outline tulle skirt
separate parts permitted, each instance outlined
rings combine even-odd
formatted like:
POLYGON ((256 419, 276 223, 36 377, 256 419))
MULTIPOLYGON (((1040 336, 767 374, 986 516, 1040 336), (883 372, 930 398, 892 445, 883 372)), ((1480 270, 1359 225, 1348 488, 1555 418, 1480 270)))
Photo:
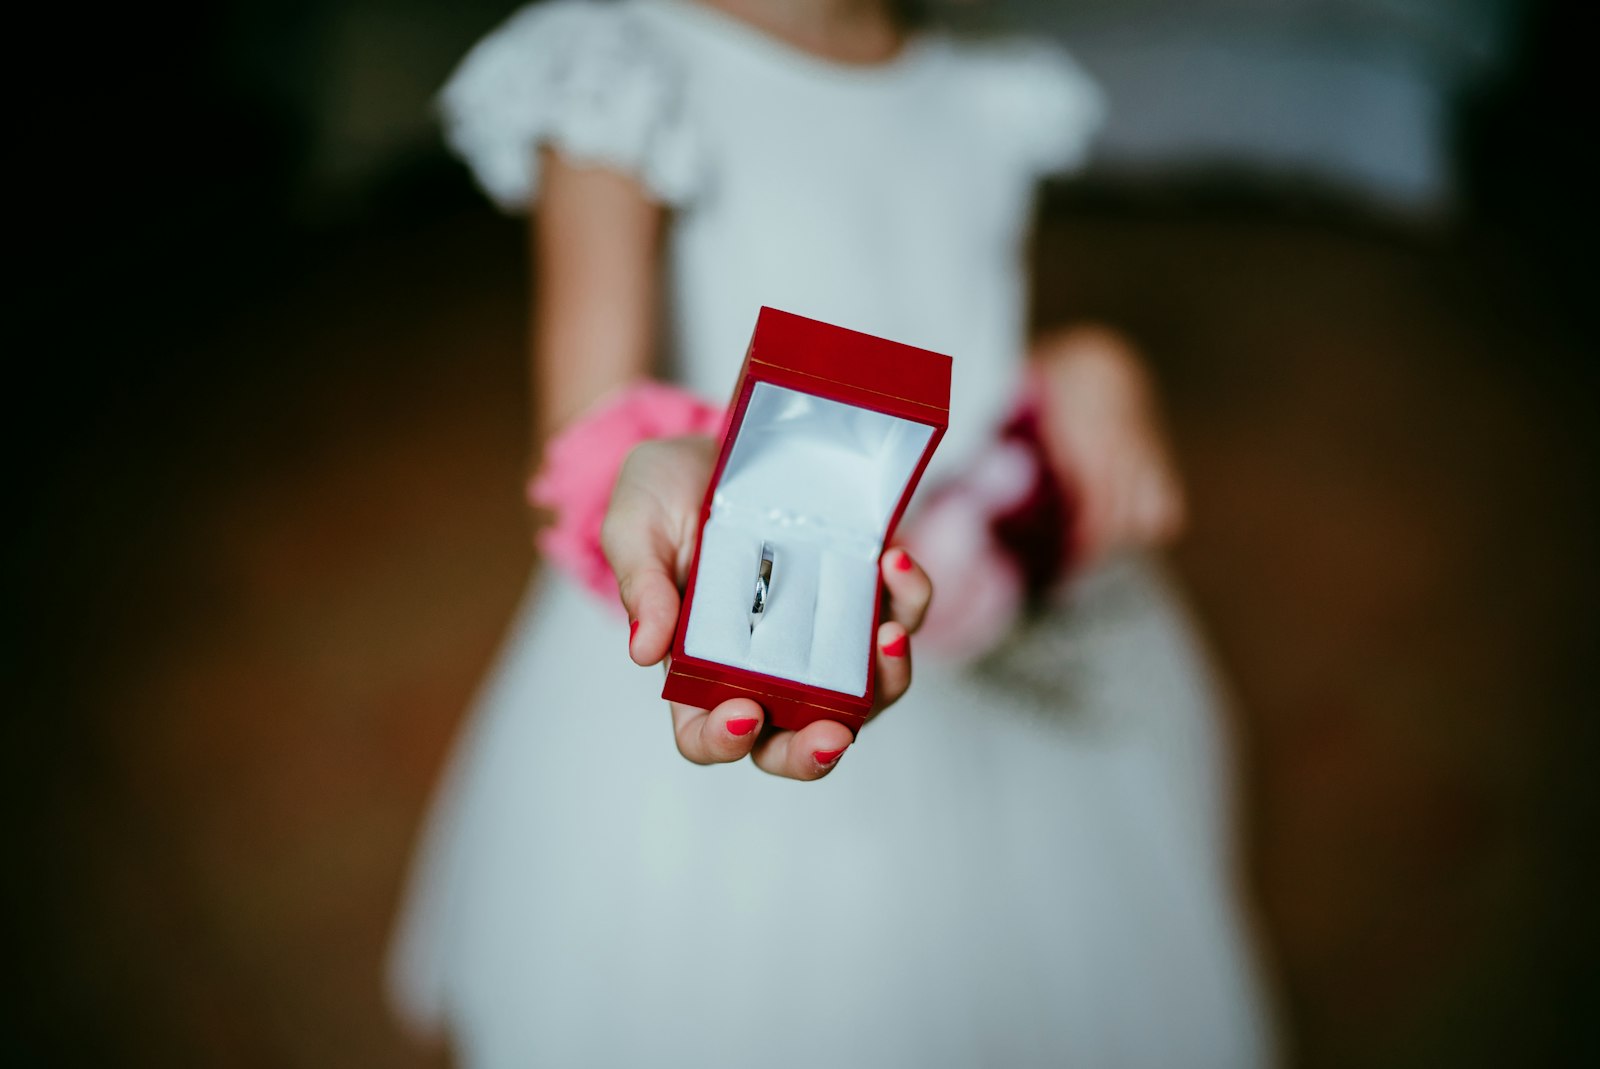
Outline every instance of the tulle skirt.
POLYGON ((980 664, 959 668, 920 656, 909 695, 866 729, 827 780, 807 785, 769 777, 748 764, 696 768, 676 754, 657 670, 631 665, 623 615, 555 576, 535 581, 456 751, 424 835, 394 946, 390 980, 397 1006, 416 1027, 446 1030, 467 1066, 1125 1066, 1248 1067, 1273 1061, 1271 1029, 1236 892, 1229 823, 1229 767, 1215 684, 1181 607, 1152 561, 1125 557, 1078 581, 1061 603, 980 664))

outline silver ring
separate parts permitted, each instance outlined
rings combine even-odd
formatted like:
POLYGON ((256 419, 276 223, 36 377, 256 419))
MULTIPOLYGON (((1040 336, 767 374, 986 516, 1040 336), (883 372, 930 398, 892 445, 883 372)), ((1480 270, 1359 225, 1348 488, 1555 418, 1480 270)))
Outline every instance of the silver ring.
POLYGON ((749 624, 751 633, 764 614, 771 597, 774 554, 769 544, 763 541, 749 617, 749 624))

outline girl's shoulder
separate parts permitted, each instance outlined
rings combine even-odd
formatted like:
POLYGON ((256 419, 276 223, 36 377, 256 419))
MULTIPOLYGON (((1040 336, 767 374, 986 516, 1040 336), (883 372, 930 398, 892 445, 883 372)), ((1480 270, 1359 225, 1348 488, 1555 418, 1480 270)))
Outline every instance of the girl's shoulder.
POLYGON ((537 145, 551 143, 577 163, 605 166, 636 175, 664 204, 685 201, 696 184, 697 157, 692 125, 683 113, 681 85, 686 65, 674 34, 666 32, 651 0, 541 0, 519 9, 469 50, 439 94, 437 104, 448 145, 467 162, 483 190, 504 210, 518 213, 528 207, 539 181, 537 145))
POLYGON ((944 42, 949 70, 948 79, 962 108, 968 109, 974 120, 1017 154, 1022 165, 1040 175, 1070 170, 1082 165, 1106 115, 1106 100, 1096 80, 1057 42, 1037 38, 1019 36, 990 38, 946 38, 944 42))

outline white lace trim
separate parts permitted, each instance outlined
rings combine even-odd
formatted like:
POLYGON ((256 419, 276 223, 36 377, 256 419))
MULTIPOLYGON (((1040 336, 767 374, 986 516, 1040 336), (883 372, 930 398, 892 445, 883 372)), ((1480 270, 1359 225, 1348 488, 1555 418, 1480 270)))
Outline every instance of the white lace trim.
POLYGON ((527 211, 538 184, 538 145, 549 142, 576 163, 609 167, 637 178, 662 202, 678 206, 690 198, 699 179, 700 155, 683 107, 683 85, 677 65, 629 5, 588 0, 552 0, 522 8, 470 51, 439 95, 446 141, 468 164, 480 186, 505 212, 527 211))

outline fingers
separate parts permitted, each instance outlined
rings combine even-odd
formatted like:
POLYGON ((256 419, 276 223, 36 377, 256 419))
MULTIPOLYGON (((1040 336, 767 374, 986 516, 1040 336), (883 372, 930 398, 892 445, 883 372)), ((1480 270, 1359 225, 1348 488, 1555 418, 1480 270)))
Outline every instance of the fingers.
POLYGON ((765 718, 764 712, 758 704, 748 699, 733 699, 718 705, 714 710, 705 710, 670 702, 676 742, 680 753, 691 762, 702 765, 726 763, 740 760, 749 754, 760 737, 765 718))
POLYGON ((1077 480, 1077 549, 1088 562, 1097 559, 1113 539, 1115 530, 1114 505, 1115 480, 1108 464, 1102 462, 1091 470, 1080 470, 1077 480))
POLYGON ((676 625, 680 599, 673 573, 677 547, 649 509, 632 507, 620 482, 617 496, 602 528, 602 549, 617 578, 619 594, 630 621, 629 655, 640 666, 659 663, 669 651, 676 625))
POLYGON ((928 576, 905 549, 897 547, 883 554, 879 564, 889 596, 889 617, 903 627, 906 632, 913 633, 920 627, 932 597, 932 585, 928 576))
POLYGON ((1183 509, 1181 489, 1169 463, 1161 455, 1143 455, 1130 460, 1119 477, 1116 529, 1119 542, 1142 546, 1162 545, 1172 540, 1181 530, 1183 509))
POLYGON ((658 664, 670 650, 678 615, 679 595, 675 584, 666 570, 654 568, 639 568, 618 576, 619 590, 630 619, 629 655, 639 665, 658 664))
POLYGON ((822 720, 814 722, 797 731, 779 731, 766 735, 757 742, 751 753, 755 764, 763 770, 777 776, 803 781, 819 779, 832 771, 855 738, 850 730, 838 722, 822 720))
POLYGON ((1114 458, 1104 493, 1106 501, 1102 547, 1107 550, 1119 546, 1138 546, 1147 541, 1137 520, 1136 497, 1141 480, 1141 462, 1138 456, 1125 455, 1114 458))
POLYGON ((1101 464, 1095 471, 1085 473, 1079 484, 1079 543, 1086 559, 1093 559, 1118 546, 1158 546, 1172 541, 1182 530, 1184 519, 1183 493, 1169 463, 1163 457, 1138 453, 1101 464))
MULTIPOLYGON (((762 734, 766 716, 759 705, 747 699, 733 699, 709 711, 671 703, 676 743, 681 754, 693 763, 704 765, 736 761, 749 754, 760 769, 777 776, 803 781, 816 780, 831 772, 855 738, 850 729, 834 721, 816 721, 797 731, 778 730, 762 734)), ((879 625, 875 638, 877 693, 873 708, 874 715, 896 702, 907 692, 911 681, 910 635, 905 625, 893 619, 879 625)), ((927 605, 925 596, 918 615, 927 605)))
MULTIPOLYGON (((855 739, 850 729, 834 721, 817 721, 799 730, 764 732, 765 716, 759 705, 747 699, 735 699, 708 710, 671 703, 675 740, 682 756, 701 765, 733 762, 749 755, 764 772, 806 782, 829 774, 855 739)), ((623 601, 636 625, 629 650, 638 664, 655 663, 667 654, 677 610, 677 592, 670 575, 670 556, 663 556, 645 540, 624 538, 620 532, 606 541, 607 554, 617 572, 623 601)), ((904 549, 896 548, 884 554, 880 564, 889 598, 889 616, 874 635, 878 690, 873 712, 882 711, 906 693, 911 679, 909 637, 921 624, 932 596, 932 584, 925 572, 904 549)))
POLYGON ((895 621, 886 621, 878 627, 875 647, 877 690, 873 712, 881 711, 891 705, 907 692, 911 681, 911 664, 909 634, 903 625, 895 621))
MULTIPOLYGON (((760 705, 748 699, 732 699, 710 711, 670 702, 676 744, 683 757, 698 765, 730 763, 751 755, 758 768, 784 778, 806 781, 818 779, 830 773, 855 739, 850 729, 834 721, 817 721, 797 731, 775 731, 764 734, 765 717, 760 705)), ((905 684, 896 684, 895 697, 905 692, 905 684)), ((888 624, 900 634, 904 634, 897 624, 888 624)), ((909 666, 904 677, 909 680, 909 666)))
POLYGON ((1185 522, 1185 509, 1181 487, 1169 469, 1152 469, 1142 474, 1135 496, 1134 510, 1136 526, 1143 538, 1154 545, 1172 541, 1181 533, 1185 522))

